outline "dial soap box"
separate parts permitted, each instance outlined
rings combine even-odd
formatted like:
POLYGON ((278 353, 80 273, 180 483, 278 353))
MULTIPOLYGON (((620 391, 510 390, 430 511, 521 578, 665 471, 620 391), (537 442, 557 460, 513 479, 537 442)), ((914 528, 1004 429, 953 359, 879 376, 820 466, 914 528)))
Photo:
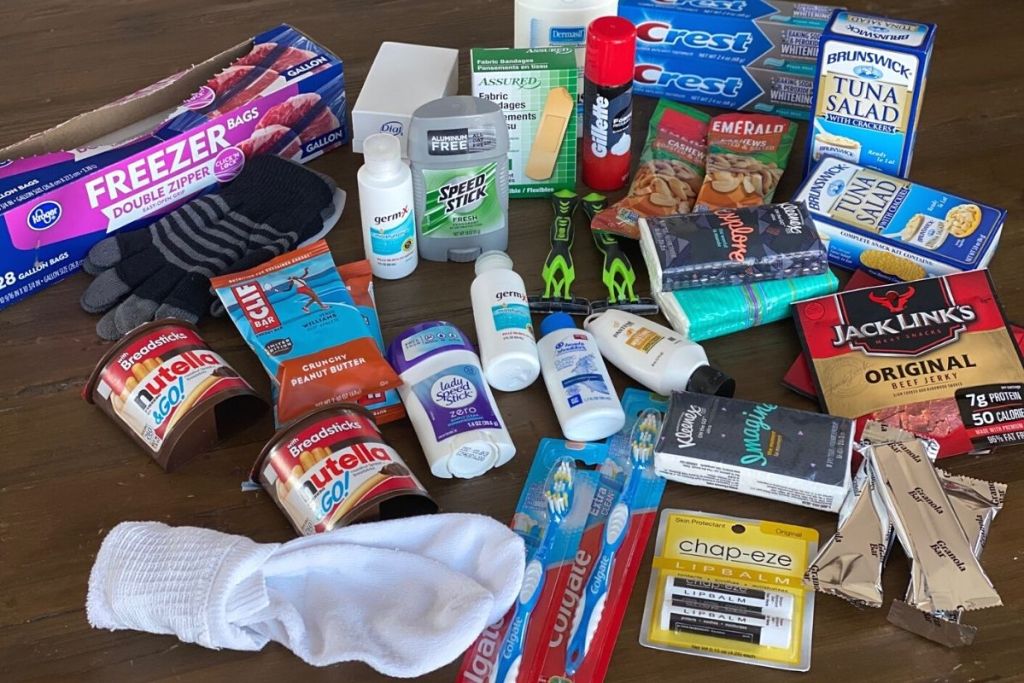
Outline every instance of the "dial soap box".
POLYGON ((812 124, 808 137, 806 169, 825 156, 834 156, 895 176, 908 177, 916 131, 934 39, 935 25, 838 10, 833 15, 822 36, 819 51, 812 114, 812 124))

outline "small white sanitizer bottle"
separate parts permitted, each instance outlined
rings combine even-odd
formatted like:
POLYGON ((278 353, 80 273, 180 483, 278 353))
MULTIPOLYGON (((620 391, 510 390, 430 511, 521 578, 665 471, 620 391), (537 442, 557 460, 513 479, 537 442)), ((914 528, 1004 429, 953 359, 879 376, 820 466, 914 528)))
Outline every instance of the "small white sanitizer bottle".
POLYGON ((488 251, 481 254, 475 262, 476 277, 471 285, 470 292, 477 335, 484 375, 490 387, 502 391, 518 391, 532 384, 540 374, 540 364, 524 282, 512 268, 514 263, 506 253, 499 251, 488 251))
POLYGON ((357 179, 365 254, 371 265, 373 276, 385 279, 398 279, 411 274, 418 265, 418 257, 411 171, 401 160, 401 146, 398 138, 389 134, 382 133, 368 136, 363 143, 364 164, 357 173, 357 179))

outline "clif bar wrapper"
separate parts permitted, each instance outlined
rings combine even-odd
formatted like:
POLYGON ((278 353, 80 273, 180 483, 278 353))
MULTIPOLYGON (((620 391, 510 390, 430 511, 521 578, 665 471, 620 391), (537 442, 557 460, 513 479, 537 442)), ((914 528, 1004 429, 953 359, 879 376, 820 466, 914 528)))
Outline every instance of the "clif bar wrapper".
POLYGON ((901 545, 909 558, 918 567, 922 591, 918 592, 918 604, 926 604, 934 611, 967 611, 998 606, 1003 603, 975 557, 971 543, 956 516, 953 508, 921 441, 891 443, 869 447, 864 451, 901 545))
POLYGON ((655 470, 661 477, 693 485, 723 489, 832 512, 838 511, 851 485, 850 466, 853 444, 853 423, 849 420, 777 406, 686 392, 673 393, 655 455, 655 470))
POLYGON ((645 253, 657 255, 646 259, 652 286, 663 291, 709 286, 742 284, 820 274, 828 270, 827 252, 804 205, 795 203, 778 204, 736 209, 724 209, 658 218, 641 218, 641 243, 645 253))
POLYGON ((287 253, 249 270, 213 278, 211 284, 240 333, 259 358, 272 380, 277 423, 281 425, 320 408, 369 397, 371 403, 384 399, 386 390, 397 388, 402 382, 384 358, 338 272, 325 242, 321 240, 309 246, 287 253))
POLYGON ((986 270, 859 289, 795 303, 795 316, 822 409, 831 414, 863 421, 875 420, 939 442, 939 458, 1024 441, 1024 420, 1017 408, 1024 397, 1024 365, 986 270))

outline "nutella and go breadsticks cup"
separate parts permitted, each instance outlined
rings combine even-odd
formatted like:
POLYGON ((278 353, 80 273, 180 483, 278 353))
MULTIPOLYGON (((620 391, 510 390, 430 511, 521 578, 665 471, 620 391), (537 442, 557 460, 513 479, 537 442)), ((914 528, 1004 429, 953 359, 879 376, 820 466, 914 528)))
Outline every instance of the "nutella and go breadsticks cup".
POLYGON ((385 442, 370 413, 356 404, 341 404, 319 410, 282 428, 266 446, 254 465, 251 478, 261 484, 301 535, 311 535, 373 517, 389 519, 436 512, 438 507, 395 450, 385 442))
POLYGON ((83 391, 83 399, 99 406, 166 470, 174 469, 231 433, 247 425, 264 412, 267 405, 224 359, 210 349, 192 325, 176 320, 160 320, 140 326, 111 348, 98 363, 83 391))

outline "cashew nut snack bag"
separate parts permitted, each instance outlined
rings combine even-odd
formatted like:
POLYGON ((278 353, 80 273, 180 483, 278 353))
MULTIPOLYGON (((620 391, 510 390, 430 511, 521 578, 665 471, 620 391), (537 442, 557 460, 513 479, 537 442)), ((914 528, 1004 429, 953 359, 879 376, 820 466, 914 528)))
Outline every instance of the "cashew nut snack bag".
POLYGON ((778 116, 737 113, 715 116, 711 121, 708 133, 705 177, 694 205, 696 209, 738 208, 762 205, 771 202, 786 165, 797 129, 796 124, 778 116))
POLYGON ((709 116, 693 108, 661 99, 651 118, 647 137, 637 170, 626 197, 596 215, 592 222, 592 229, 608 231, 634 239, 639 239, 639 219, 645 217, 658 217, 690 212, 704 176, 705 153, 709 116))

